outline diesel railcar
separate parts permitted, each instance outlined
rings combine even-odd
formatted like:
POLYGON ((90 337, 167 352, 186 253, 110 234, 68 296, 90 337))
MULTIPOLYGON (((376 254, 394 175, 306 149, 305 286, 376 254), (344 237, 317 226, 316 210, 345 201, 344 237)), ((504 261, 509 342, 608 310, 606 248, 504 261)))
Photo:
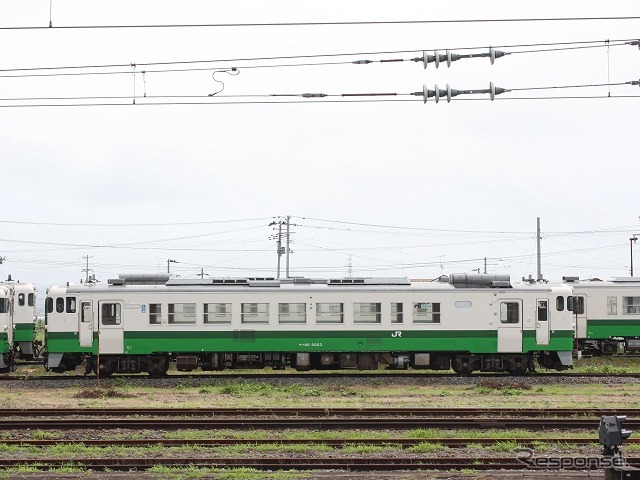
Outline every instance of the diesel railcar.
POLYGON ((4 373, 8 372, 13 368, 14 362, 14 349, 13 345, 14 337, 12 310, 14 291, 12 285, 0 284, 0 372, 4 373))
POLYGON ((611 355, 617 353, 640 353, 640 278, 635 277, 617 278, 607 281, 594 280, 582 281, 575 277, 563 277, 564 282, 573 289, 574 300, 572 308, 574 315, 574 320, 576 331, 576 348, 583 353, 599 355, 611 355))
POLYGON ((13 281, 10 276, 3 284, 12 288, 13 294, 11 313, 13 328, 13 344, 15 352, 18 358, 26 360, 31 360, 38 356, 39 352, 39 346, 36 340, 35 323, 37 318, 36 309, 36 286, 32 283, 13 281))
POLYGON ((165 374, 172 361, 180 371, 244 368, 346 369, 404 368, 449 370, 465 375, 474 371, 522 373, 534 370, 536 361, 543 367, 561 370, 572 367, 573 316, 567 305, 573 292, 567 285, 511 284, 507 275, 453 275, 444 281, 411 281, 405 278, 277 279, 252 278, 170 279, 165 275, 122 275, 105 286, 94 284, 56 286, 48 288, 46 302, 46 368, 59 372, 75 368, 84 360, 88 372, 100 374, 147 372, 155 377, 165 374))

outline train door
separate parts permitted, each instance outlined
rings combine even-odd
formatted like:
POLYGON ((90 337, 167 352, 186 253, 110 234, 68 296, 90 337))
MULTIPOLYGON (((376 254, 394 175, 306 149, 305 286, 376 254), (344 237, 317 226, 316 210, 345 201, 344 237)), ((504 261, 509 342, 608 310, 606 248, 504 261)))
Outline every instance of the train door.
POLYGON ((549 326, 550 322, 549 315, 548 300, 544 299, 537 299, 536 320, 536 341, 537 345, 549 345, 550 335, 550 328, 549 326))
POLYGON ((80 347, 91 347, 93 344, 93 335, 94 329, 93 318, 92 301, 82 301, 79 318, 78 334, 80 347))
POLYGON ((100 301, 98 305, 99 319, 99 333, 98 338, 100 354, 120 354, 124 352, 124 340, 122 316, 123 306, 121 301, 100 301))
POLYGON ((586 306, 586 296, 582 295, 575 295, 568 298, 568 309, 573 312, 573 319, 575 326, 575 336, 576 340, 583 340, 588 339, 586 306))
POLYGON ((499 308, 498 315, 499 315, 497 347, 498 352, 504 353, 511 352, 522 352, 522 301, 518 299, 502 299, 498 302, 499 308))

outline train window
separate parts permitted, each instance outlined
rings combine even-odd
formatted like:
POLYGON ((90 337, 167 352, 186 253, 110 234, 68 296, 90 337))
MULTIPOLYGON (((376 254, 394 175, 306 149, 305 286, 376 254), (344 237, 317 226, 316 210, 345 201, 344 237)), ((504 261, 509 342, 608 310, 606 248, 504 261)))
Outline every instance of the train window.
POLYGON ((243 303, 241 306, 241 323, 268 323, 269 319, 269 303, 243 303))
POLYGON ((152 324, 161 324, 161 304, 149 304, 149 323, 152 324))
POLYGON ((102 303, 101 307, 102 325, 121 325, 121 307, 119 303, 102 303))
POLYGON ((607 313, 610 315, 617 315, 617 297, 615 296, 608 296, 607 299, 607 313))
POLYGON ((69 313, 75 313, 76 311, 76 298, 74 297, 66 297, 66 312, 69 313))
POLYGON ((343 323, 344 314, 343 303, 316 303, 316 323, 343 323))
POLYGON ((177 304, 168 304, 168 324, 196 324, 196 303, 179 303, 177 304))
POLYGON ((547 321, 548 319, 548 301, 546 300, 538 300, 537 303, 537 321, 541 322, 543 321, 547 321))
POLYGON ((559 311, 564 311, 564 304, 565 306, 564 297, 562 296, 557 296, 556 299, 556 310, 559 311))
POLYGON ((391 303, 391 323, 403 323, 403 303, 391 303))
POLYGON ((20 293, 18 296, 18 305, 20 306, 24 306, 25 304, 25 295, 24 293, 20 293))
POLYGON ((60 297, 59 297, 57 298, 56 299, 56 312, 59 313, 64 313, 64 298, 60 297))
POLYGON ((381 303, 354 303, 353 306, 354 323, 381 323, 381 303))
POLYGON ((636 314, 640 313, 640 297, 636 296, 630 297, 623 297, 623 310, 624 314, 636 314))
POLYGON ((82 302, 81 305, 81 322, 86 323, 92 323, 93 318, 92 317, 91 302, 82 302))
POLYGON ((35 304, 35 294, 33 293, 29 293, 28 296, 28 306, 33 307, 35 304))
POLYGON ((45 301, 45 312, 48 313, 52 313, 53 311, 53 300, 51 297, 47 297, 45 301))
POLYGON ((0 298, 0 313, 8 313, 9 311, 9 300, 5 298, 0 298))
POLYGON ((279 303, 279 323, 306 323, 306 303, 279 303))
POLYGON ((500 322, 508 324, 515 324, 519 323, 520 319, 520 306, 518 302, 502 302, 500 305, 500 322))
POLYGON ((414 303, 413 308, 413 323, 440 323, 440 302, 422 302, 420 303, 414 303))
POLYGON ((567 299, 567 309, 571 311, 575 314, 585 314, 585 296, 569 296, 567 299))
POLYGON ((204 323, 231 324, 231 303, 212 303, 210 304, 204 304, 204 323))

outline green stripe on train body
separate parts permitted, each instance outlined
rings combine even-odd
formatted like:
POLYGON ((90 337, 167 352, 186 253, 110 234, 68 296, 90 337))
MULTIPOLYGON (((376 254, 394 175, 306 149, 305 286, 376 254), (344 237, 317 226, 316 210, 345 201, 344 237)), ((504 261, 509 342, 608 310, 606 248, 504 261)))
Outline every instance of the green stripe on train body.
POLYGON ((607 339, 613 337, 640 337, 640 320, 610 319, 612 320, 589 319, 591 320, 587 320, 587 339, 607 339))
MULTIPOLYGON (((124 353, 137 355, 168 352, 177 353, 224 352, 421 352, 450 352, 497 353, 497 332, 488 330, 478 331, 451 331, 397 330, 375 331, 266 331, 245 329, 232 331, 124 331, 124 353)), ((548 345, 537 345, 534 331, 523 331, 523 352, 540 351, 573 350, 573 331, 553 331, 548 345)), ((48 337, 48 351, 54 353, 97 353, 98 335, 94 333, 94 342, 92 347, 79 347, 77 335, 72 332, 49 332, 48 337)))
POLYGON ((13 338, 14 342, 32 342, 35 338, 35 325, 32 323, 14 323, 14 333, 13 338))

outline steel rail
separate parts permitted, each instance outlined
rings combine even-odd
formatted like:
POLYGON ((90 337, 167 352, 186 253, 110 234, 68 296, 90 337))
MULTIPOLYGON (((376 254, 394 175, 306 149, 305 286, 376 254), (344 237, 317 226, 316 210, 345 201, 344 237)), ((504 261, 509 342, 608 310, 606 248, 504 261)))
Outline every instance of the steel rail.
MULTIPOLYGON (((402 430, 422 428, 463 429, 519 428, 533 430, 558 429, 586 429, 597 431, 600 420, 591 418, 524 418, 502 417, 498 418, 476 417, 457 418, 453 417, 410 417, 342 418, 310 418, 286 417, 260 418, 235 417, 223 418, 177 418, 173 419, 127 418, 113 417, 111 418, 88 418, 82 419, 72 418, 0 419, 0 430, 23 430, 28 429, 55 430, 89 429, 93 430, 126 429, 153 429, 176 430, 182 429, 209 430, 217 429, 236 430, 277 429, 321 429, 325 430, 366 429, 393 429, 402 430)), ((635 428, 640 427, 640 419, 627 419, 624 427, 635 428)))
MULTIPOLYGON (((533 437, 525 438, 506 438, 417 438, 413 439, 401 438, 338 438, 328 439, 308 438, 286 439, 268 439, 264 438, 254 439, 239 438, 175 439, 115 439, 111 440, 103 439, 66 439, 52 440, 0 439, 0 445, 45 447, 65 445, 83 445, 93 447, 142 447, 146 446, 183 447, 195 446, 204 447, 234 446, 243 445, 249 446, 270 445, 278 446, 295 445, 319 445, 337 448, 352 446, 371 446, 409 448, 425 443, 455 448, 460 447, 464 448, 470 445, 488 446, 506 442, 513 443, 523 447, 530 447, 538 443, 576 445, 595 445, 600 446, 597 438, 562 438, 558 437, 548 438, 533 437)), ((640 439, 630 439, 625 439, 625 445, 632 444, 640 444, 640 439)))
POLYGON ((456 407, 452 408, 440 407, 433 408, 425 407, 401 407, 395 408, 377 407, 355 408, 331 407, 284 407, 242 408, 225 407, 215 408, 132 408, 105 407, 103 408, 45 408, 5 409, 0 410, 0 419, 14 417, 76 417, 80 416, 97 417, 153 416, 162 417, 218 417, 233 416, 284 417, 288 416, 307 417, 355 416, 360 417, 372 416, 407 417, 472 417, 488 416, 493 418, 512 417, 599 417, 605 415, 625 415, 629 417, 640 416, 640 408, 514 408, 492 407, 456 407))
MULTIPOLYGON (((316 457, 249 457, 223 458, 179 457, 172 456, 171 458, 158 457, 114 458, 40 458, 0 459, 0 469, 30 466, 43 470, 71 466, 100 471, 107 470, 144 470, 157 466, 213 468, 246 468, 276 470, 327 470, 378 471, 417 470, 427 469, 434 470, 448 470, 468 468, 476 470, 525 470, 527 466, 524 462, 512 457, 484 457, 480 458, 466 457, 427 457, 423 456, 409 457, 316 457)), ((640 458, 636 457, 631 458, 627 457, 628 464, 638 464, 640 458)))
MULTIPOLYGON (((160 378, 165 379, 249 379, 280 379, 284 378, 297 379, 322 378, 351 378, 374 379, 387 378, 400 379, 404 378, 411 379, 438 378, 460 378, 461 375, 453 373, 409 373, 405 371, 377 373, 362 373, 358 371, 351 371, 336 373, 317 372, 313 373, 299 373, 295 371, 280 371, 280 373, 225 373, 221 372, 212 374, 203 373, 189 374, 169 374, 160 378)), ((461 377, 473 379, 482 379, 509 378, 513 379, 524 378, 543 378, 547 377, 560 378, 564 377, 569 378, 609 378, 613 377, 632 378, 640 378, 640 372, 614 374, 608 373, 553 372, 534 372, 536 373, 519 376, 503 373, 475 373, 461 377)), ((15 374, 0 375, 0 381, 52 381, 59 380, 63 381, 82 380, 96 382, 97 378, 93 375, 78 374, 74 375, 54 374, 32 376, 15 374)), ((147 380, 151 381, 155 380, 147 374, 118 374, 108 379, 101 378, 101 382, 117 378, 147 380)))

